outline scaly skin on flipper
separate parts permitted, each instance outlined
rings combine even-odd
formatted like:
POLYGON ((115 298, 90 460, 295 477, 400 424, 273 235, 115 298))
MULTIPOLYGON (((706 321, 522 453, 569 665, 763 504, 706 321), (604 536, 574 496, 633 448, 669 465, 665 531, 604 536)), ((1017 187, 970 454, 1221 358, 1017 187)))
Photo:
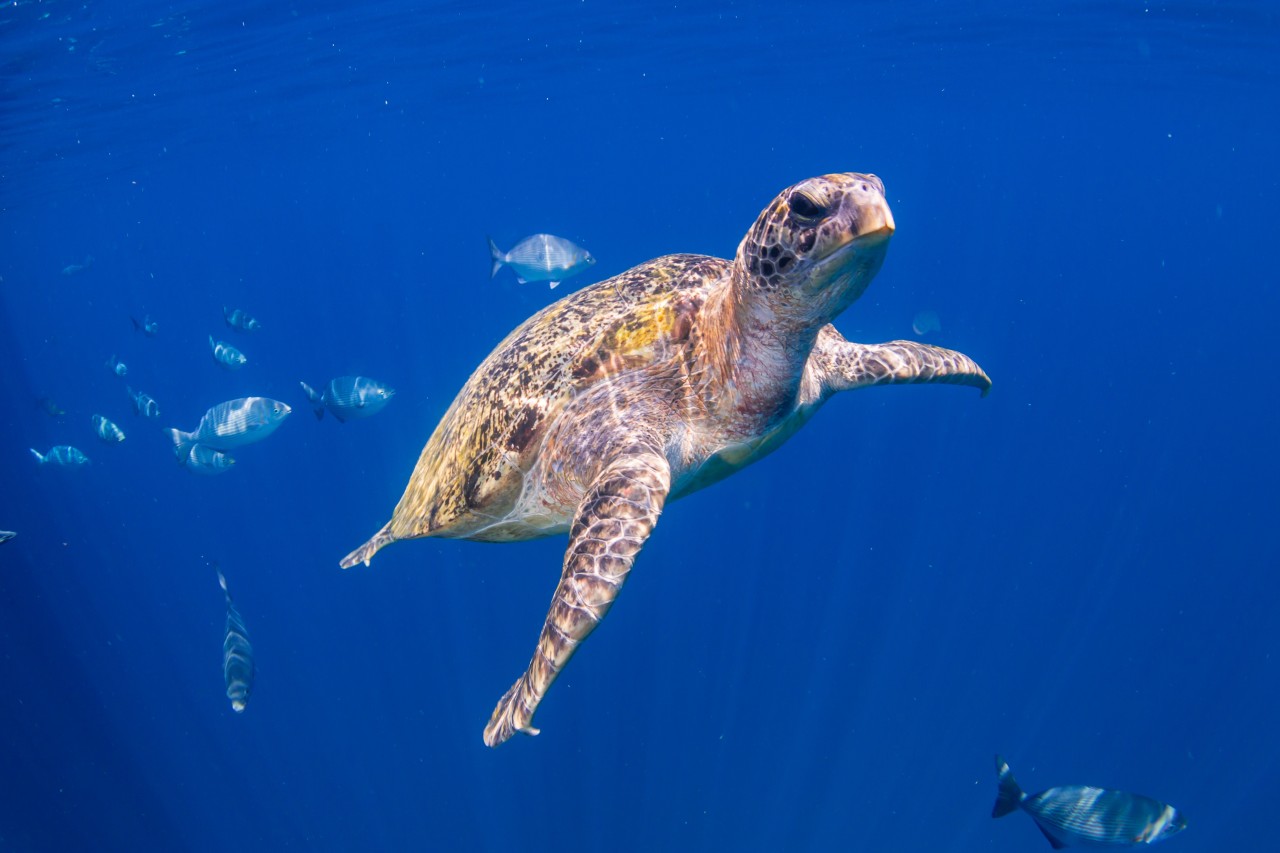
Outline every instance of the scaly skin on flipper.
POLYGON ((731 261, 696 255, 667 255, 571 294, 534 315, 507 336, 469 378, 428 440, 390 521, 372 539, 341 561, 344 568, 365 562, 391 541, 427 536, 508 542, 570 532, 561 576, 531 664, 494 710, 484 738, 493 747, 517 731, 536 733, 531 718, 556 676, 610 607, 664 505, 752 464, 788 440, 834 392, 876 384, 919 382, 967 384, 986 392, 991 382, 975 363, 959 353, 905 341, 868 345, 846 342, 829 323, 859 297, 880 267, 894 224, 878 177, 846 172, 809 179, 784 190, 762 211, 731 261))
POLYGON ((977 388, 985 398, 992 386, 989 377, 973 360, 961 353, 940 347, 904 340, 875 344, 863 344, 846 341, 833 326, 826 326, 821 332, 810 362, 822 377, 825 394, 882 384, 909 384, 922 383, 963 385, 977 388))
POLYGON ((585 496, 571 528, 563 569, 533 657, 525 672, 499 701, 483 734, 486 746, 497 746, 517 731, 537 735, 530 722, 543 696, 576 649, 606 615, 626 579, 635 558, 657 522, 670 485, 670 470, 666 459, 657 449, 633 448, 607 466, 585 496))

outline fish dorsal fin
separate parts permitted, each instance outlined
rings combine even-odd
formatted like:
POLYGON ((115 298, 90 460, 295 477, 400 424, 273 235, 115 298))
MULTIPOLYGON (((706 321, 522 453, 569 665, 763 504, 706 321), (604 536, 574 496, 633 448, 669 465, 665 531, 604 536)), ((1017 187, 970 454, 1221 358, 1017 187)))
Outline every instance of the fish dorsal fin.
POLYGON ((1062 849, 1068 846, 1050 834, 1048 830, 1037 822, 1036 824, 1054 849, 1062 849))

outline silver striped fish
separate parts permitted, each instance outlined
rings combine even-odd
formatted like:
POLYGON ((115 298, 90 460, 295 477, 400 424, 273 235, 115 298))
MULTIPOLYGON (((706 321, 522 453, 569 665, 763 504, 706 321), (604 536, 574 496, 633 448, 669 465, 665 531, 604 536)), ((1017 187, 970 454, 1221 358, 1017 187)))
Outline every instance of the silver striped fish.
POLYGON ((235 463, 235 459, 229 455, 201 444, 193 444, 184 462, 184 467, 190 472, 201 475, 212 476, 227 472, 235 463))
POLYGON ((141 331, 148 337, 155 337, 158 333, 158 323, 152 319, 150 315, 145 315, 141 322, 135 317, 131 316, 130 318, 133 324, 135 331, 141 331))
POLYGON ((149 418, 157 418, 160 414, 158 403, 150 396, 142 392, 136 392, 130 387, 126 385, 126 390, 133 402, 136 414, 149 418))
POLYGON ((73 468, 78 468, 90 462, 89 458, 78 449, 72 446, 65 445, 53 446, 46 454, 41 454, 32 447, 30 451, 41 466, 50 465, 73 468))
POLYGON ((249 332, 260 330, 261 325, 259 321, 240 309, 229 309, 223 305, 224 319, 228 326, 242 331, 249 332))
POLYGON ((102 441, 106 443, 115 443, 124 441, 126 436, 122 429, 112 421, 99 414, 93 414, 91 419, 94 427, 95 432, 102 441))
POLYGON ((244 711, 253 688, 255 669, 253 652, 242 617, 234 606, 225 578, 219 569, 215 569, 226 603, 226 616, 223 652, 223 670, 227 696, 234 711, 240 714, 244 711))
POLYGON ((229 370, 235 370, 244 366, 247 362, 246 356, 234 346, 221 341, 215 341, 213 337, 209 336, 209 342, 214 360, 221 366, 229 370))
POLYGON ((317 419, 322 419, 326 408, 341 422, 357 418, 369 417, 382 409, 395 393, 395 389, 371 378, 356 376, 344 376, 332 379, 323 393, 318 393, 304 382, 299 382, 312 405, 317 419))
POLYGON ((1125 847, 1154 843, 1174 835, 1186 827, 1186 820, 1173 806, 1137 794, 1079 785, 1055 787, 1034 795, 1023 793, 1004 758, 996 755, 999 789, 992 816, 998 818, 1020 809, 1028 813, 1055 850, 1070 846, 1125 847))
POLYGON ((547 281, 553 289, 563 280, 581 272, 596 262, 589 252, 566 239, 548 234, 535 234, 520 241, 508 252, 502 252, 490 237, 488 241, 492 261, 491 278, 495 277, 503 265, 509 266, 516 274, 518 282, 522 284, 532 281, 547 281))
POLYGON ((286 403, 263 397, 246 397, 225 402, 209 408, 194 431, 186 432, 176 429, 169 430, 179 462, 185 463, 194 444, 201 444, 216 450, 226 451, 262 440, 275 431, 292 410, 286 403))

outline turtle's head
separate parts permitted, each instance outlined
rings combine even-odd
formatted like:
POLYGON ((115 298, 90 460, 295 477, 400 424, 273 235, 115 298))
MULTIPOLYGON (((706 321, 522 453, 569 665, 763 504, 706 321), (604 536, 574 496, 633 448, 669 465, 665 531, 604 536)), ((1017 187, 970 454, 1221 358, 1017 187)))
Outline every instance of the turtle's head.
POLYGON ((882 181, 872 174, 844 173, 811 178, 784 190, 763 211, 740 245, 735 262, 739 286, 763 295, 775 310, 808 324, 825 324, 858 299, 881 266, 895 222, 886 200, 882 181))

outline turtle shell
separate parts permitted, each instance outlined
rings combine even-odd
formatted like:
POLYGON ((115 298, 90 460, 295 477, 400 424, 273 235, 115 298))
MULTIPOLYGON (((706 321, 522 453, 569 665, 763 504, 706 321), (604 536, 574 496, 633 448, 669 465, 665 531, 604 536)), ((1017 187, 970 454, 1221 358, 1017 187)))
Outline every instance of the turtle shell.
POLYGON ((508 335, 471 375, 426 443, 388 528, 393 540, 430 536, 508 541, 563 531, 567 518, 526 529, 519 525, 493 525, 494 519, 512 513, 550 429, 572 401, 600 383, 627 383, 663 370, 687 370, 697 332, 699 312, 708 291, 729 274, 729 261, 688 254, 662 257, 571 294, 533 315, 508 335))

